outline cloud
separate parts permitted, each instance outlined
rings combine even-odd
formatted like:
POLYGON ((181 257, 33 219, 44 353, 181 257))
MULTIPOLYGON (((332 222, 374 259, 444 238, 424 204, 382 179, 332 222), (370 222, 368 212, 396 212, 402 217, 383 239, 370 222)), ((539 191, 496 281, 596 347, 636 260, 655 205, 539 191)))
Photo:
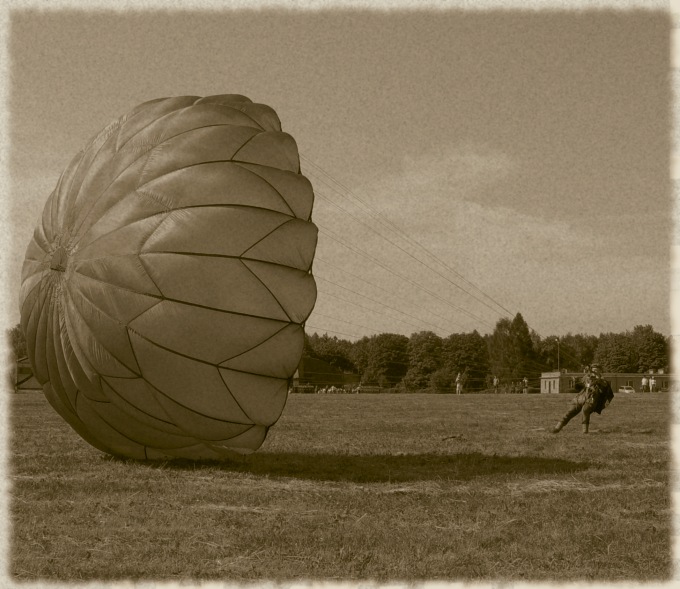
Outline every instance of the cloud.
POLYGON ((463 145, 461 146, 449 146, 443 150, 417 156, 407 155, 401 163, 401 172, 398 179, 411 188, 421 186, 437 186, 451 190, 460 191, 462 198, 473 196, 475 191, 489 184, 497 182, 508 176, 517 166, 517 162, 505 153, 483 145, 463 145))
MULTIPOLYGON (((522 162, 503 152, 487 146, 469 144, 449 147, 434 153, 406 157, 400 164, 398 172, 384 177, 362 190, 362 198, 411 237, 443 253, 478 251, 480 246, 526 257, 544 257, 548 254, 577 246, 583 248, 599 247, 602 243, 599 235, 579 225, 563 218, 538 214, 538 207, 532 208, 526 206, 520 209, 513 198, 514 180, 522 172, 522 162), (486 189, 501 183, 507 185, 508 199, 501 205, 486 202, 482 195, 486 189)), ((371 216, 357 207, 354 212, 368 220, 371 216)), ((324 207, 321 203, 316 211, 324 207)))

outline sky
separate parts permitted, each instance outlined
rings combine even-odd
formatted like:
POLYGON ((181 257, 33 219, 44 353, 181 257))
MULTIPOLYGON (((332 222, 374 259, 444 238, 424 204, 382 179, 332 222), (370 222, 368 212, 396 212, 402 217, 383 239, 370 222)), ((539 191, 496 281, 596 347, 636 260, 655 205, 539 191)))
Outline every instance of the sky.
POLYGON ((427 9, 389 9, 367 2, 368 9, 314 4, 312 9, 290 11, 280 8, 117 11, 17 9, 9 13, 7 106, 9 183, 5 185, 7 327, 18 322, 20 271, 25 251, 46 200, 69 161, 92 135, 139 103, 162 96, 238 93, 273 107, 300 149, 302 172, 312 181, 316 196, 313 218, 320 230, 314 272, 320 294, 306 330, 352 339, 385 331, 408 335, 416 331, 491 333, 497 320, 519 312, 540 336, 625 331, 643 323, 670 335, 671 244, 672 238, 670 16, 661 2, 641 4, 620 2, 503 3, 451 1, 427 9))

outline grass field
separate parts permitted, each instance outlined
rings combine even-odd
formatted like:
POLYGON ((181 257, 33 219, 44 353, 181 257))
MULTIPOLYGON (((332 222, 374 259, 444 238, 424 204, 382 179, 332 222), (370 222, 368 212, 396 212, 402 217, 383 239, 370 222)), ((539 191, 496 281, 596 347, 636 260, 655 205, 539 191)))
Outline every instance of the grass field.
POLYGON ((8 574, 15 580, 158 580, 293 581, 298 579, 347 581, 494 580, 561 581, 667 580, 671 577, 670 399, 667 394, 617 395, 609 408, 591 419, 591 435, 582 435, 578 416, 557 436, 549 430, 566 410, 571 395, 291 395, 282 417, 258 452, 236 463, 145 463, 109 458, 86 444, 53 412, 40 393, 20 393, 11 398, 11 550, 8 574))

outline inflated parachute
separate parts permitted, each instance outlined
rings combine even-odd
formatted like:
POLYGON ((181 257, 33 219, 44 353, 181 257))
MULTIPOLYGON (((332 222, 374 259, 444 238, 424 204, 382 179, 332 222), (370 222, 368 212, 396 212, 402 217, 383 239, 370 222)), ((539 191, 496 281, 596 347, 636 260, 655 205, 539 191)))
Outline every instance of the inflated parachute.
POLYGON ((52 406, 90 444, 108 453, 136 458, 217 458, 256 450, 284 409, 289 381, 297 367, 303 350, 303 326, 316 301, 316 288, 311 269, 318 231, 310 219, 314 195, 309 181, 301 175, 297 147, 292 137, 283 132, 274 110, 237 94, 205 97, 185 96, 147 101, 101 131, 69 164, 48 200, 27 252, 22 274, 21 319, 34 372, 52 406))

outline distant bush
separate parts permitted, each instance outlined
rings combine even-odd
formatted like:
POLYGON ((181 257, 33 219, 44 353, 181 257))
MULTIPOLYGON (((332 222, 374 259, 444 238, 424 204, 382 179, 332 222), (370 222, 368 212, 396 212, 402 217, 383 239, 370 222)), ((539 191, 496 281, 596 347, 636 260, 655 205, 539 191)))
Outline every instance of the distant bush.
POLYGON ((382 388, 380 392, 382 393, 391 394, 396 394, 401 393, 404 391, 403 390, 397 387, 394 387, 390 388, 382 388))

